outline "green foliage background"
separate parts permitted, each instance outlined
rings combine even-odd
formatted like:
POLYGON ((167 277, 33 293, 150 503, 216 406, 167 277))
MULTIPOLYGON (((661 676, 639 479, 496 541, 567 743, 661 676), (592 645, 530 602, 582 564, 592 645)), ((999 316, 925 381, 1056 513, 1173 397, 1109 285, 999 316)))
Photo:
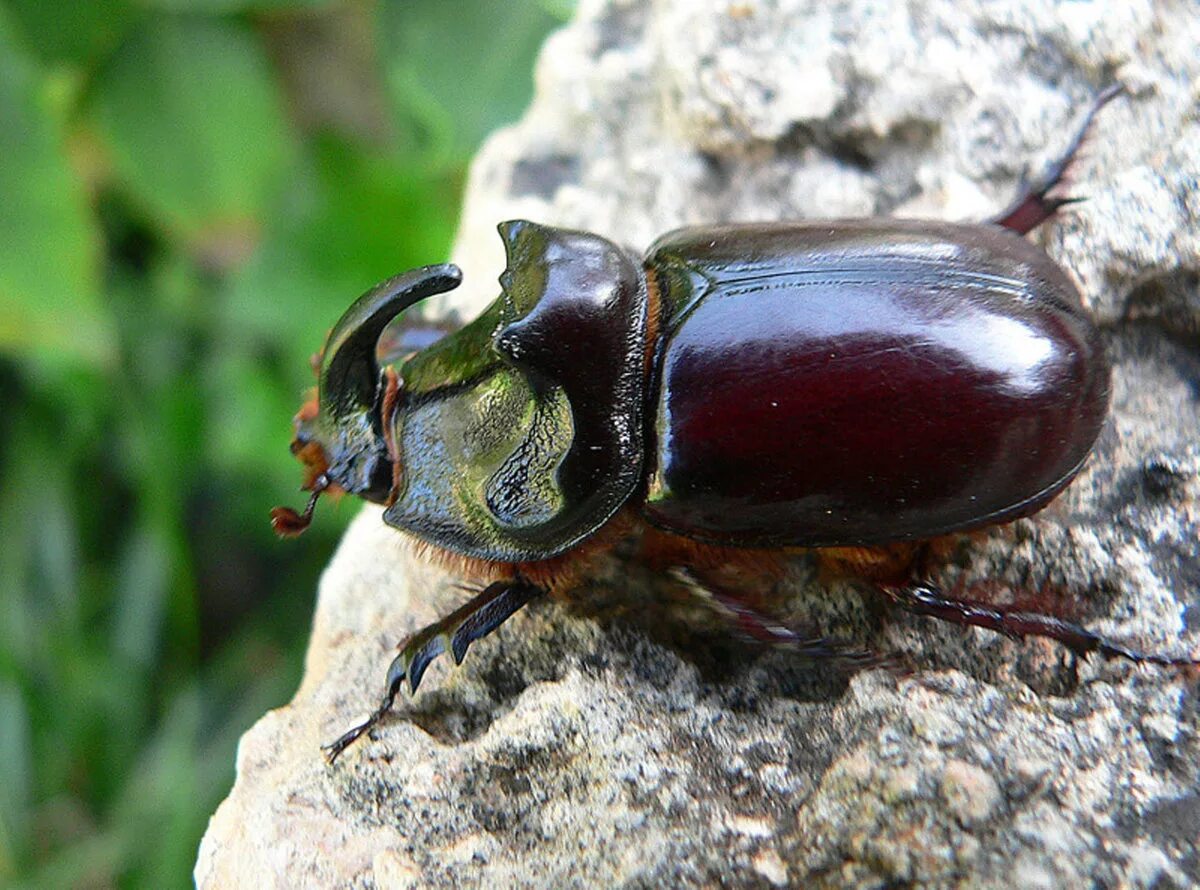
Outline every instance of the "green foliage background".
POLYGON ((530 95, 533 57, 544 35, 570 12, 568 0, 0 0, 0 886, 186 886, 205 821, 231 784, 236 739, 265 709, 284 703, 297 683, 318 573, 352 511, 325 509, 301 543, 279 543, 268 530, 267 509, 278 502, 298 504, 299 468, 287 453, 292 416, 312 378, 307 360, 341 310, 372 282, 405 268, 446 258, 467 161, 487 131, 517 117, 530 95))

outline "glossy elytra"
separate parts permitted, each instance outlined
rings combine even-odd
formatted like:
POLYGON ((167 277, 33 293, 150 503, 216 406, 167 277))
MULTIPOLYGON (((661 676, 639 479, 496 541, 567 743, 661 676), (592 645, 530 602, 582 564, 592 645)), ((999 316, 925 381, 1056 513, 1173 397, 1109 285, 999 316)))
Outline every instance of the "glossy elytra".
POLYGON ((1053 637, 1077 651, 1168 665, 1195 665, 1194 659, 1140 654, 1058 618, 956 599, 912 577, 924 541, 1029 515, 1047 505, 1081 469, 1107 416, 1110 372, 1100 337, 1065 272, 1023 236, 1072 200, 1056 192, 1097 110, 1120 90, 1102 93, 1066 154, 1004 214, 979 225, 877 218, 692 227, 664 235, 641 258, 597 235, 512 220, 499 226, 508 257, 500 296, 476 319, 452 333, 420 324, 390 325, 406 308, 461 281, 454 265, 428 266, 385 281, 356 301, 331 331, 319 364, 317 396, 298 415, 293 450, 306 465, 310 502, 303 514, 277 507, 272 518, 281 535, 304 530, 320 492, 338 489, 384 505, 383 521, 423 542, 436 554, 489 584, 460 609, 406 641, 388 671, 383 700, 373 714, 326 749, 331 761, 390 709, 405 677, 414 692, 432 658, 445 651, 460 662, 467 648, 537 595, 566 592, 586 576, 590 559, 624 536, 641 534, 645 550, 689 587, 710 597, 754 638, 791 645, 806 656, 870 663, 872 656, 827 640, 807 639, 754 611, 740 594, 711 578, 718 565, 767 549, 828 548, 898 604, 915 612, 1010 633, 1053 637))

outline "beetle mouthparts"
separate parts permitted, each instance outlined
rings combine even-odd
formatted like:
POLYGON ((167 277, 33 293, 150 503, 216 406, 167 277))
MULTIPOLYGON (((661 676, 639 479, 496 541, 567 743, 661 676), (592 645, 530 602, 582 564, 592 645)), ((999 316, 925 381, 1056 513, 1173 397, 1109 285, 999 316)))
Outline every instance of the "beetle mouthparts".
POLYGON ((276 506, 270 511, 271 523, 272 527, 278 536, 282 538, 296 537, 305 531, 311 523, 314 510, 319 497, 329 486, 328 479, 323 475, 315 481, 311 490, 311 494, 303 512, 299 513, 289 506, 276 506))

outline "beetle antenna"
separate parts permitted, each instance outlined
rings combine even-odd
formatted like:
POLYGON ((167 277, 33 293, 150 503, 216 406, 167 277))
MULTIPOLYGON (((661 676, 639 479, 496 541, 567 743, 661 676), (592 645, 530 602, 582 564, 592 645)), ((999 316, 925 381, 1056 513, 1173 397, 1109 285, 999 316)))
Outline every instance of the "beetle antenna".
POLYGON ((323 473, 315 482, 305 508, 302 513, 298 513, 293 508, 285 506, 279 506, 272 509, 270 513, 272 528, 281 538, 295 537, 304 532, 311 523, 315 507, 320 495, 325 491, 329 484, 327 477, 323 473))

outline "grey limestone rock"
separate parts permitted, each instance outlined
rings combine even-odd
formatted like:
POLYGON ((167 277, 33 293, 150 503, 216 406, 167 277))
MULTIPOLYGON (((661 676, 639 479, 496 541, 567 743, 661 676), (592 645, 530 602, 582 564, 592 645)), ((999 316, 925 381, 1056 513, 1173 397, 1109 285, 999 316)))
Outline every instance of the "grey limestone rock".
MULTIPOLYGON (((596 582, 569 602, 537 602, 471 651, 462 668, 433 667, 423 689, 330 769, 318 748, 365 715, 376 699, 394 644, 456 603, 455 579, 416 561, 407 542, 365 507, 323 577, 305 678, 292 703, 263 717, 240 743, 237 785, 213 818, 195 869, 199 886, 529 887, 771 886, 1200 887, 1200 702, 1196 683, 1169 671, 1073 657, 1051 642, 1014 640, 887 611, 861 585, 821 577, 803 555, 775 596, 779 615, 911 660, 907 677, 876 669, 848 676, 733 641, 713 617, 618 551, 596 582)), ((979 219, 1005 205, 1029 165, 1036 169, 1061 150, 1092 94, 1119 78, 1131 94, 1104 111, 1075 184, 1089 199, 1037 236, 1076 280, 1107 333, 1116 372, 1112 419, 1080 480, 1040 515, 962 541, 936 576, 944 585, 988 583, 1001 600, 1015 591, 1083 590, 1071 605, 1086 625, 1147 649, 1184 652, 1200 647, 1200 8, 1193 1, 849 0, 583 0, 575 21, 548 40, 538 67, 536 99, 521 123, 491 138, 474 166, 456 255, 468 284, 443 310, 471 314, 491 299, 504 256, 493 226, 514 216, 599 232, 638 249, 675 226, 716 221, 880 214, 979 219)))

